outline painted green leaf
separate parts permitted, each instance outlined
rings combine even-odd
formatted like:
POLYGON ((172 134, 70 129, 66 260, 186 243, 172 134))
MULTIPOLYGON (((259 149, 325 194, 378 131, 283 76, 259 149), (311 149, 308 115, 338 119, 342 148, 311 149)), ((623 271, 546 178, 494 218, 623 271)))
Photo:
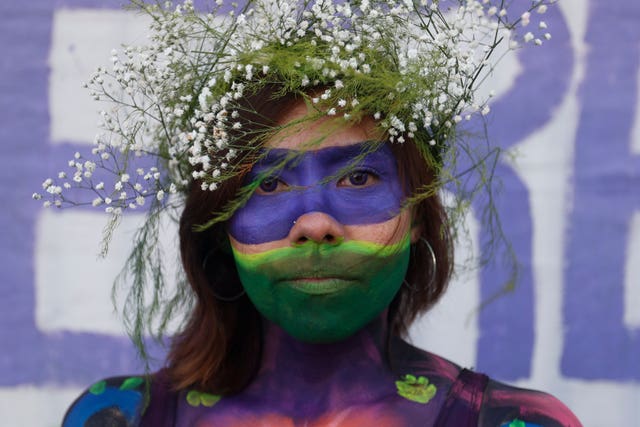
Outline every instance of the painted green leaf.
POLYGON ((221 396, 197 391, 196 390, 192 390, 187 393, 186 399, 189 405, 195 407, 202 405, 206 407, 213 407, 221 398, 221 396))
POLYGON ((144 382, 143 378, 137 377, 130 377, 125 380, 120 386, 120 390, 131 390, 136 388, 144 382))
POLYGON ((106 387, 106 382, 107 381, 103 380, 92 385, 89 389, 90 393, 95 395, 99 395, 103 393, 105 391, 106 387))
POLYGON ((514 419, 509 425, 509 427, 526 427, 526 423, 518 419, 514 419))
POLYGON ((396 381, 397 392, 401 396, 409 400, 419 403, 426 404, 435 396, 437 389, 435 385, 429 383, 427 378, 421 376, 417 378, 411 375, 406 375, 402 380, 396 381))
POLYGON ((200 404, 200 394, 197 390, 192 390, 187 393, 186 399, 189 405, 194 407, 198 407, 200 404))
POLYGON ((221 396, 209 394, 207 393, 201 393, 200 396, 201 404, 207 407, 211 407, 215 405, 221 398, 221 396))

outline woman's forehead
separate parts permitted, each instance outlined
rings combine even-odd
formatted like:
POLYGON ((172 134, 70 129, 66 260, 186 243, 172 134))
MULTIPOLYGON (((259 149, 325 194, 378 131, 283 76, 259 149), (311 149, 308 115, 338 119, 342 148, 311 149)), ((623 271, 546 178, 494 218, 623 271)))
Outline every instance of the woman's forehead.
MULTIPOLYGON (((396 159, 388 143, 377 141, 357 141, 350 144, 336 145, 309 150, 302 150, 283 148, 272 148, 265 151, 263 157, 252 167, 252 174, 270 171, 274 168, 278 170, 283 169, 291 170, 296 169, 322 169, 327 168, 327 172, 335 173, 335 167, 341 167, 348 169, 364 165, 374 166, 379 172, 393 175, 397 174, 396 159)), ((323 175, 318 178, 326 177, 323 175)))
POLYGON ((282 128, 265 142, 265 147, 310 151, 330 147, 346 146, 360 143, 364 141, 379 140, 384 136, 373 119, 367 115, 357 120, 345 120, 343 116, 322 115, 316 110, 302 100, 297 100, 277 119, 277 125, 282 128))

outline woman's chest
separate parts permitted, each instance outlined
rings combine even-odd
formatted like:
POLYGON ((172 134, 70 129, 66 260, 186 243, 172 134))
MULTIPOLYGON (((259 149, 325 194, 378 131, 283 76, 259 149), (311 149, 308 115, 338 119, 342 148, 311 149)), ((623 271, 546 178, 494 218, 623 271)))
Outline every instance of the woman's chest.
POLYGON ((369 426, 390 427, 429 427, 436 421, 443 401, 436 396, 428 401, 420 401, 410 400, 398 395, 392 395, 372 402, 354 404, 319 406, 317 399, 310 398, 307 404, 299 402, 295 405, 267 403, 259 400, 221 399, 213 403, 216 399, 201 399, 198 405, 194 398, 191 403, 184 401, 179 403, 176 420, 176 427, 243 427, 248 426, 275 427, 355 427, 369 426))

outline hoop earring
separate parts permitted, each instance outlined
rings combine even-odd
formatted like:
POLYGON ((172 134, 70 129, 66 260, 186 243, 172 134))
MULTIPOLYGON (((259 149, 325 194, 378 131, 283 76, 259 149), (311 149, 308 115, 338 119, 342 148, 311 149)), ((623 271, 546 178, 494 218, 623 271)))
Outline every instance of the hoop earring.
MULTIPOLYGON (((435 253, 432 247, 428 241, 424 237, 420 237, 419 241, 425 244, 429 250, 431 259, 431 263, 433 267, 431 270, 431 276, 429 281, 427 285, 427 288, 431 286, 435 280, 437 271, 437 261, 435 253)), ((406 277, 403 281, 403 283, 407 288, 413 292, 416 292, 420 290, 407 282, 406 277)), ((413 251, 412 254, 413 256, 413 251)))
MULTIPOLYGON (((214 287, 210 286, 213 294, 216 299, 223 302, 234 302, 238 300, 245 295, 246 292, 244 288, 241 289, 240 293, 232 296, 228 296, 217 293, 214 287)), ((202 265, 203 273, 204 271, 206 275, 206 266, 210 256, 211 256, 214 251, 210 250, 206 255, 203 260, 202 265)))
POLYGON ((436 278, 437 268, 437 261, 435 253, 432 247, 428 241, 423 237, 420 237, 420 241, 424 243, 428 248, 430 253, 432 265, 433 267, 431 271, 431 275, 430 280, 427 286, 428 288, 432 285, 436 278))

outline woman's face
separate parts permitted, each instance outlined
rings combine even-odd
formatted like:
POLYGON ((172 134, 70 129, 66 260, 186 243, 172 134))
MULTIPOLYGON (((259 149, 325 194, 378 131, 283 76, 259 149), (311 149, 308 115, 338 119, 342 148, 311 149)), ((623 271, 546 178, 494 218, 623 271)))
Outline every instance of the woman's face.
POLYGON ((417 232, 412 236, 410 212, 401 208, 404 197, 404 188, 399 179, 396 160, 388 146, 382 143, 373 152, 369 143, 382 138, 371 119, 365 119, 355 124, 333 117, 314 120, 304 120, 309 114, 306 104, 301 101, 294 104, 280 119, 278 124, 286 126, 267 141, 268 154, 253 167, 248 179, 261 181, 260 186, 245 205, 236 212, 230 221, 228 231, 240 278, 250 299, 262 315, 280 326, 297 339, 310 342, 331 342, 346 338, 367 324, 388 306, 402 283, 408 265, 410 241, 417 239, 417 232))

